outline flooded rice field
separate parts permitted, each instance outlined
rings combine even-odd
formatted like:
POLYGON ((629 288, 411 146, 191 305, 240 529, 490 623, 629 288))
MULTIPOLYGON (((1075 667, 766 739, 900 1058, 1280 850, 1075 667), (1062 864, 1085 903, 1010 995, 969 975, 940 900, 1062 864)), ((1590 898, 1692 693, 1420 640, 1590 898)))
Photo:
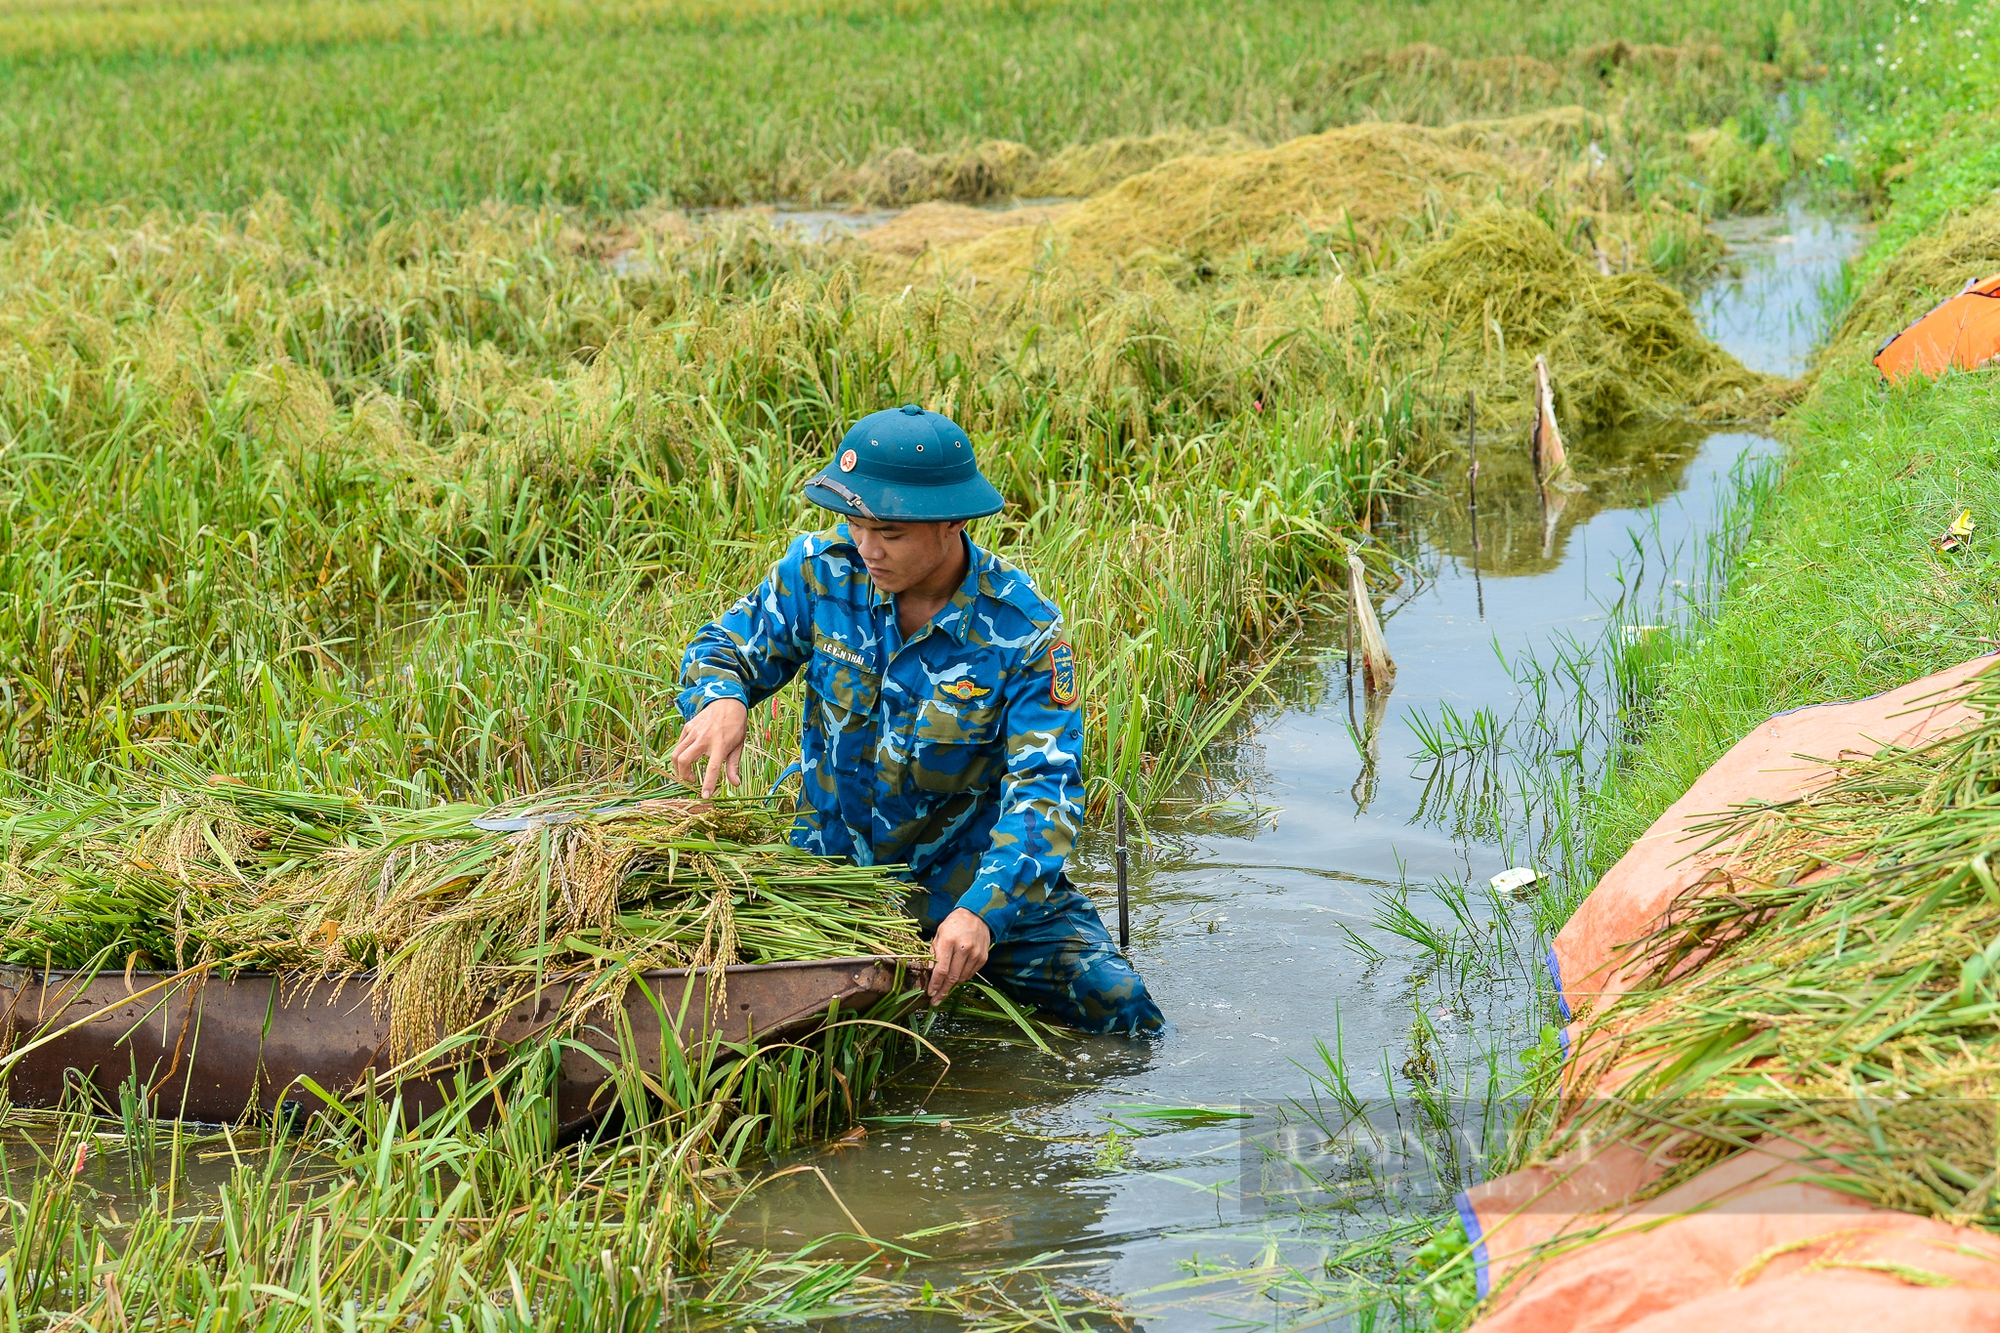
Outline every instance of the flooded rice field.
MULTIPOLYGON (((1153 1043, 1095 1037, 1046 1055, 1018 1038, 944 1030, 949 1073, 932 1062, 888 1091, 867 1133, 799 1159, 815 1168, 771 1181, 736 1209, 735 1238, 784 1250, 857 1228, 913 1251, 912 1272, 938 1281, 1034 1263, 1050 1278, 1118 1296, 1152 1329, 1274 1318, 1273 1300, 1306 1301, 1328 1253, 1396 1217, 1436 1212, 1471 1179, 1510 1069, 1549 1019, 1540 960, 1565 896, 1584 890, 1571 816, 1622 724, 1605 647, 1631 649, 1711 592, 1749 481, 1777 455, 1777 442, 1753 433, 1683 429, 1575 440, 1570 455, 1585 489, 1544 515, 1518 438, 1482 438, 1476 537, 1463 484, 1449 482, 1376 535, 1396 556, 1402 579, 1384 604, 1395 689, 1371 700, 1349 676, 1341 624, 1322 626, 1273 682, 1277 700, 1212 757, 1212 778, 1235 797, 1230 808, 1149 830, 1134 864, 1132 953, 1174 1027, 1153 1043), (1515 896, 1489 886, 1509 867, 1534 867, 1541 880, 1515 896), (1359 1132, 1342 1110, 1367 1106, 1359 1132)), ((1822 291, 1863 241, 1858 228, 1796 214, 1729 224, 1732 265, 1696 303, 1706 330, 1754 369, 1796 375, 1821 331, 1822 291)), ((1113 869, 1106 828, 1096 828, 1071 869, 1110 914, 1113 869)))

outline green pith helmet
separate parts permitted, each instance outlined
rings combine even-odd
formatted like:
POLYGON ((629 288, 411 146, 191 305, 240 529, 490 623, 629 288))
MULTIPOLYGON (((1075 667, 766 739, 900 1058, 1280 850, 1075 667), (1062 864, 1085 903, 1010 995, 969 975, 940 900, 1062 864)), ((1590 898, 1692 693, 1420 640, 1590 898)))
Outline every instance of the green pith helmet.
POLYGON ((814 504, 844 515, 884 522, 931 522, 971 519, 999 512, 1005 499, 979 472, 968 437, 951 419, 912 404, 863 416, 844 436, 832 463, 806 483, 805 494, 814 504))

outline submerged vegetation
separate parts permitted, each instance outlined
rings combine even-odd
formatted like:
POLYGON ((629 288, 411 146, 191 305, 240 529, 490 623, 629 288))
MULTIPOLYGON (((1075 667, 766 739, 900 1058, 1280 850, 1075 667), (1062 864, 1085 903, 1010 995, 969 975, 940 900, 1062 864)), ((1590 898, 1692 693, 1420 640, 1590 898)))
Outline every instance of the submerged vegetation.
MULTIPOLYGON (((739 1251, 717 1265, 715 1244, 747 1158, 845 1122, 837 1087, 799 1078, 815 1057, 848 1074, 881 1036, 852 1026, 815 1041, 815 1051, 778 1047, 735 1060, 669 1047, 650 1076, 630 1046, 614 1078, 618 1125, 579 1147, 563 1144, 551 1082, 560 1047, 547 1044, 489 1071, 453 1106, 413 1126, 400 1103, 368 1091, 346 1099, 330 1093, 310 1120, 222 1129, 152 1119, 143 1096, 127 1095, 121 1116, 78 1099, 53 1112, 12 1110, 0 1152, 0 1179, 15 1206, 1 1242, 0 1315, 19 1328, 45 1319, 127 1327, 638 1329, 710 1319, 793 1322, 843 1305, 893 1307, 913 1297, 877 1264, 834 1264, 739 1251), (466 1109, 480 1104, 496 1112, 482 1128, 468 1125, 466 1109)), ((960 1300, 976 1307, 1001 1294, 974 1283, 960 1300)))

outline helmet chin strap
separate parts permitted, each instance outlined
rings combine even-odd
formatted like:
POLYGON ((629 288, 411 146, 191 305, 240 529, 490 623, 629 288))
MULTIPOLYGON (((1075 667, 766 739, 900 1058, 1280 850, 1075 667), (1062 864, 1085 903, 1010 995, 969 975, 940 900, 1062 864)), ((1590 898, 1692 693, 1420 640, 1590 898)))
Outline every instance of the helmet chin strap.
POLYGON ((867 504, 858 494, 833 477, 822 475, 818 475, 809 480, 805 485, 817 485, 834 493, 838 498, 857 509, 861 516, 872 521, 880 521, 867 504))

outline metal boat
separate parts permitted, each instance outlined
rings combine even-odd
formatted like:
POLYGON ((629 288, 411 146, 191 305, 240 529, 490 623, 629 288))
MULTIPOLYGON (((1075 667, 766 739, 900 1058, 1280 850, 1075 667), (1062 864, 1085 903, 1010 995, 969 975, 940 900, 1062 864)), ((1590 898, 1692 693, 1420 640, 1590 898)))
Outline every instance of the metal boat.
MULTIPOLYGON (((311 1112, 320 1102, 303 1080, 340 1095, 368 1082, 394 1083, 410 1119, 443 1106, 446 1090, 485 1068, 468 1043, 457 1056, 406 1071, 391 1064, 389 1015, 378 1011, 372 979, 300 979, 274 973, 89 973, 0 968, 0 1040, 6 1095, 18 1105, 56 1106, 72 1080, 84 1079, 115 1106, 122 1086, 136 1079, 145 1089, 154 1115, 224 1124, 292 1102, 311 1112)), ((674 1027, 683 1050, 708 1042, 772 1041, 811 1031, 835 1012, 862 1010, 902 986, 908 963, 888 956, 730 966, 716 979, 707 968, 641 971, 623 999, 633 1056, 648 1072, 659 1073, 665 1025, 674 1027)), ((562 1053, 556 1084, 557 1113, 564 1123, 584 1122, 603 1110, 612 1069, 622 1057, 613 1023, 599 1021, 576 1031, 562 1053)), ((539 993, 502 1013, 486 1012, 480 1031, 510 1046, 530 1038, 556 1019, 572 982, 552 978, 539 993)))

